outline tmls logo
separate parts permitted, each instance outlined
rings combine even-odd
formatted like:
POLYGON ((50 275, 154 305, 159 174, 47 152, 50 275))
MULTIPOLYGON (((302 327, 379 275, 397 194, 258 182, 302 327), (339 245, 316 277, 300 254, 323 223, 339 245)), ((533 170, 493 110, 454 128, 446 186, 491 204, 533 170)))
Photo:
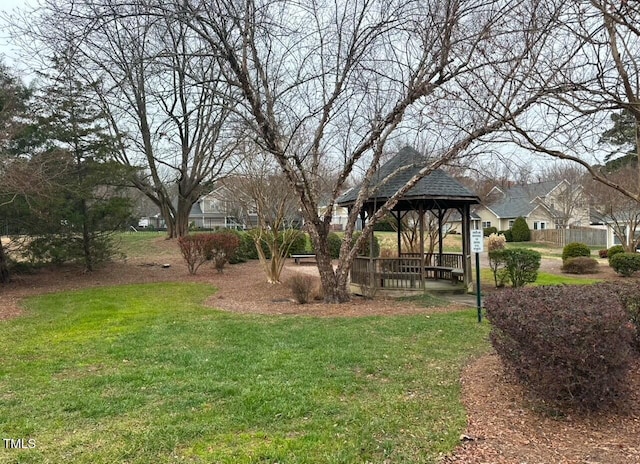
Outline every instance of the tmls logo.
POLYGON ((32 449, 36 447, 36 443, 35 439, 21 439, 23 438, 15 439, 3 438, 4 449, 32 449))

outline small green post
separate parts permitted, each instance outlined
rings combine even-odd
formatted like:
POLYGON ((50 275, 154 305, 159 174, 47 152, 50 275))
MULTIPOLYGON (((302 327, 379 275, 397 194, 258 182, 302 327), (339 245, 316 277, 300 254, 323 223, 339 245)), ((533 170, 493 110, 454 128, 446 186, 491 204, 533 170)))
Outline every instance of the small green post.
POLYGON ((480 273, 480 254, 476 251, 476 284, 477 306, 478 322, 481 323, 482 321, 482 311, 481 296, 480 273))

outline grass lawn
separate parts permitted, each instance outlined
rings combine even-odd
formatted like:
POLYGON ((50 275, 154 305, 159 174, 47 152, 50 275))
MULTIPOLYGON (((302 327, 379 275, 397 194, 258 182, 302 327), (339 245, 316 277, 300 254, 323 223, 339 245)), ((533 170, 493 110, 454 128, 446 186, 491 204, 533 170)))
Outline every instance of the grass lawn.
POLYGON ((452 450, 465 426, 465 414, 460 401, 459 371, 470 358, 487 351, 487 324, 476 324, 474 310, 447 314, 357 318, 324 318, 240 315, 213 310, 201 304, 215 289, 201 284, 151 284, 84 290, 27 299, 25 316, 0 323, 0 396, 2 404, 0 436, 35 440, 36 448, 20 450, 0 449, 0 462, 147 463, 189 462, 220 463, 282 462, 295 463, 434 462, 441 453, 452 450))
POLYGON ((157 252, 159 248, 152 242, 161 237, 167 237, 166 231, 141 231, 137 232, 123 232, 115 234, 115 242, 119 251, 130 257, 150 256, 150 253, 157 252))
MULTIPOLYGON (((537 280, 533 283, 528 285, 538 286, 547 285, 587 285, 599 282, 602 282, 602 279, 593 278, 573 277, 569 275, 560 275, 542 272, 538 272, 537 280)), ((481 282, 484 285, 494 285, 494 279, 492 271, 489 269, 485 268, 480 270, 481 282)))

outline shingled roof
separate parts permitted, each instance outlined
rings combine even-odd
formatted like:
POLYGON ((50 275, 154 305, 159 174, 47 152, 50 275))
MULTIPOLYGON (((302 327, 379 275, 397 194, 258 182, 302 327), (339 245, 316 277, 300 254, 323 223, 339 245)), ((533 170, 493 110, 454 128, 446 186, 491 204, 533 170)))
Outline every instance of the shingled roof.
POLYGON ((545 181, 542 182, 524 185, 516 185, 504 191, 500 199, 488 205, 488 208, 495 213, 498 218, 516 218, 520 216, 527 217, 541 204, 535 198, 544 198, 552 190, 559 185, 559 181, 545 181))
MULTIPOLYGON (((408 182, 427 163, 426 158, 412 148, 407 146, 402 149, 391 159, 379 169, 372 183, 372 194, 366 202, 375 202, 382 204, 408 182), (392 176, 386 183, 381 182, 402 167, 406 168, 392 176)), ((445 200, 456 203, 480 203, 477 195, 469 190, 442 170, 437 169, 422 179, 403 196, 403 201, 424 200, 438 201, 445 200)), ((338 198, 337 203, 341 206, 349 206, 354 203, 360 191, 360 187, 355 187, 338 198)))

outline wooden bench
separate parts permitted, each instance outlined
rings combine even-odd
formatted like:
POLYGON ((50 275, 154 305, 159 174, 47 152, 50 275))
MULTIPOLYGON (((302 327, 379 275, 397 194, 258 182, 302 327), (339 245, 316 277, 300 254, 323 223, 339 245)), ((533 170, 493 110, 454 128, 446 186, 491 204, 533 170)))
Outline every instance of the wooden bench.
POLYGON ((295 264, 299 265, 303 259, 311 259, 316 262, 316 255, 314 254, 292 254, 291 253, 290 258, 294 259, 295 264))
POLYGON ((457 283, 463 277, 464 273, 462 269, 440 266, 426 266, 425 271, 427 276, 436 279, 444 279, 449 280, 453 283, 457 283))

